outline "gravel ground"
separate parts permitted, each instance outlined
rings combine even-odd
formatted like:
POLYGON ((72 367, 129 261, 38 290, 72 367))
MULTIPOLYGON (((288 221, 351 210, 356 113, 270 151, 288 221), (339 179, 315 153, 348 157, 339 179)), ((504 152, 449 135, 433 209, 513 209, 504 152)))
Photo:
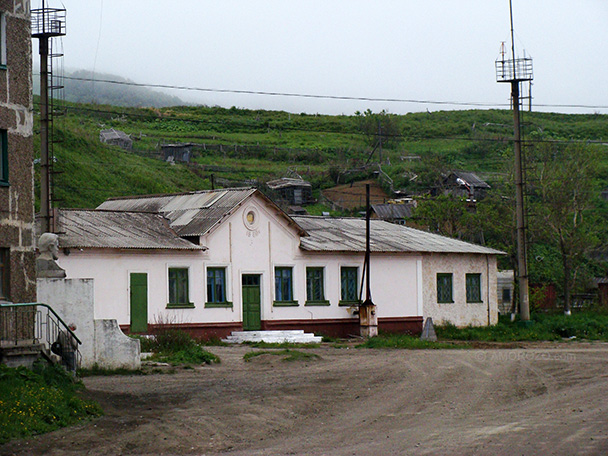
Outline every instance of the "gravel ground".
POLYGON ((322 348, 307 350, 320 356, 315 360, 284 362, 279 356, 263 355, 244 363, 243 354, 257 349, 243 346, 209 348, 223 360, 220 365, 178 370, 173 374, 84 378, 88 396, 100 402, 107 415, 74 427, 0 446, 1 455, 171 455, 175 454, 212 455, 386 455, 393 454, 432 455, 608 455, 608 345, 577 343, 541 344, 517 344, 517 348, 489 348, 466 350, 382 350, 322 348))

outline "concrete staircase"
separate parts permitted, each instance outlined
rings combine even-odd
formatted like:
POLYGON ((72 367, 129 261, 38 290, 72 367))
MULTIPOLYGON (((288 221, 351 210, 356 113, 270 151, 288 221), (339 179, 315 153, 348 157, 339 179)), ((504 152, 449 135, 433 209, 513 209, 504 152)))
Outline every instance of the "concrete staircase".
POLYGON ((0 363, 7 365, 9 367, 15 367, 24 366, 30 368, 32 367, 35 361, 44 356, 46 358, 46 353, 44 344, 33 341, 19 341, 16 343, 4 343, 0 344, 0 363))
POLYGON ((233 331, 232 334, 222 341, 232 343, 255 342, 278 343, 293 343, 302 344, 319 343, 323 340, 321 336, 316 336, 311 333, 306 333, 302 330, 274 330, 270 331, 233 331))

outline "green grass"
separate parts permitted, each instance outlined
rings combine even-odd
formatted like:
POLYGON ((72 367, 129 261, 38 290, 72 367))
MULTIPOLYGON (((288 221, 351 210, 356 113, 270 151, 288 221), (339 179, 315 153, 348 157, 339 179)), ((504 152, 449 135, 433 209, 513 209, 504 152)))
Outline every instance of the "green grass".
POLYGON ((9 368, 0 364, 0 444, 16 438, 20 438, 45 433, 102 415, 102 411, 97 403, 80 398, 78 392, 83 388, 81 383, 77 382, 59 366, 51 366, 44 364, 36 364, 33 370, 22 368, 9 368))
POLYGON ((472 327, 458 328, 453 325, 436 326, 435 329, 439 339, 458 340, 495 341, 500 342, 527 341, 554 341, 566 338, 574 338, 584 340, 595 340, 608 341, 608 315, 590 312, 582 312, 567 316, 560 314, 551 314, 537 313, 533 314, 530 325, 523 325, 518 322, 511 322, 508 317, 501 317, 497 325, 486 327, 472 327))
POLYGON ((90 368, 82 368, 78 370, 78 377, 101 376, 128 375, 146 375, 146 373, 141 369, 116 368, 112 369, 104 368, 100 367, 97 363, 90 368))
POLYGON ((438 342, 424 341, 417 337, 404 334, 381 334, 381 335, 368 339, 363 343, 356 346, 356 348, 370 348, 374 349, 381 348, 410 349, 452 349, 469 348, 467 345, 444 342, 438 342))
POLYGON ((308 361, 320 359, 320 356, 312 353, 302 352, 297 350, 289 349, 284 349, 282 350, 274 351, 268 350, 247 352, 242 359, 247 362, 256 357, 264 355, 268 355, 279 356, 283 357, 283 361, 289 362, 298 361, 308 361))

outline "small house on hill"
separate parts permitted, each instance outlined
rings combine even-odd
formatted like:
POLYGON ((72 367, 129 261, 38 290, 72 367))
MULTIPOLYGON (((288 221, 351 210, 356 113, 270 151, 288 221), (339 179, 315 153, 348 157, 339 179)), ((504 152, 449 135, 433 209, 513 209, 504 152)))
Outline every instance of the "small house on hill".
MULTIPOLYGON (((157 322, 169 322, 202 337, 223 337, 235 330, 299 329, 334 336, 358 334, 358 317, 365 250, 365 219, 300 216, 289 216, 260 191, 252 188, 236 188, 178 194, 109 199, 94 210, 60 210, 60 264, 70 277, 95 278, 95 318, 115 318, 124 330, 144 333, 157 322)), ((449 321, 458 325, 485 325, 497 321, 496 276, 496 256, 502 252, 378 220, 372 220, 371 286, 380 330, 417 333, 421 331, 424 317, 431 316, 436 322, 449 321)))
POLYGON ((133 143, 131 137, 125 133, 119 130, 111 129, 106 130, 102 130, 100 133, 100 141, 103 143, 120 147, 125 150, 131 151, 133 143))
POLYGON ((333 208, 344 210, 352 210, 364 208, 366 204, 366 184, 370 184, 370 204, 384 204, 390 197, 376 180, 367 180, 338 186, 323 190, 322 194, 325 199, 330 203, 333 208))
POLYGON ((487 190, 491 188, 489 184, 479 178, 475 173, 462 171, 452 171, 444 180, 444 186, 449 193, 475 200, 480 200, 486 197, 487 190))
POLYGON ((310 183, 301 179, 291 178, 281 178, 279 179, 270 181, 266 183, 267 187, 277 195, 277 197, 286 202, 292 206, 301 206, 314 202, 312 195, 312 187, 310 183))
POLYGON ((406 220, 412 217, 412 213, 415 206, 411 200, 410 202, 404 202, 381 204, 375 204, 371 205, 372 214, 372 218, 379 219, 393 223, 404 225, 406 224, 406 220))
POLYGON ((182 162, 186 163, 190 162, 193 147, 198 146, 193 143, 176 143, 174 144, 161 144, 160 147, 162 156, 165 161, 176 162, 182 162))

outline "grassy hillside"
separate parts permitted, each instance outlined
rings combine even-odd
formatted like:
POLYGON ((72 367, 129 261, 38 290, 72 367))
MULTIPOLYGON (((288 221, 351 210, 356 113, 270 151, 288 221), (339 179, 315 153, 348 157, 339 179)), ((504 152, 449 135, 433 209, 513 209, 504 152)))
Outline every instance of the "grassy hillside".
MULTIPOLYGON (((330 116, 208 107, 132 108, 68 103, 66 116, 56 117, 56 138, 62 141, 55 145, 55 194, 61 207, 94 207, 108 197, 135 194, 170 192, 210 188, 211 173, 218 182, 228 185, 254 180, 262 181, 284 176, 293 171, 312 182, 316 189, 374 175, 379 166, 393 181, 393 188, 413 193, 423 193, 433 186, 440 173, 452 169, 464 169, 476 172, 495 188, 499 188, 512 167, 512 120, 510 111, 487 110, 453 111, 382 116, 381 121, 391 125, 393 133, 382 149, 369 156, 376 137, 363 131, 364 116, 330 116), (199 144, 190 166, 166 163, 158 158, 158 144, 190 141, 199 144), (108 128, 123 130, 134 138, 134 150, 129 152, 99 143, 99 131, 108 128)), ((608 116, 524 113, 527 138, 535 139, 587 140, 608 143, 608 116)), ((601 152, 596 175, 598 191, 608 187, 608 147, 597 145, 601 152)))

